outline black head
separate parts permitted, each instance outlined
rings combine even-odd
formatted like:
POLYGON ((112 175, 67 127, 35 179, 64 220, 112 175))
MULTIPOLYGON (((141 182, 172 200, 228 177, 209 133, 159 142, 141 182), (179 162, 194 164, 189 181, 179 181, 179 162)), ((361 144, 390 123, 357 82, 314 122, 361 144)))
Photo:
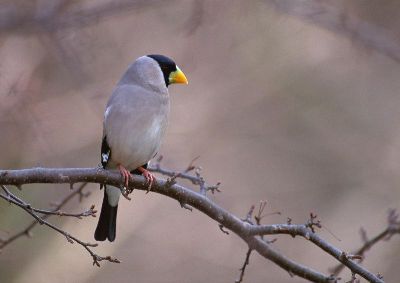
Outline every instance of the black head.
POLYGON ((165 56, 156 54, 147 55, 147 57, 149 57, 155 60, 159 65, 163 73, 164 79, 167 87, 170 83, 170 79, 169 78, 171 73, 177 71, 177 67, 174 61, 171 59, 165 56))

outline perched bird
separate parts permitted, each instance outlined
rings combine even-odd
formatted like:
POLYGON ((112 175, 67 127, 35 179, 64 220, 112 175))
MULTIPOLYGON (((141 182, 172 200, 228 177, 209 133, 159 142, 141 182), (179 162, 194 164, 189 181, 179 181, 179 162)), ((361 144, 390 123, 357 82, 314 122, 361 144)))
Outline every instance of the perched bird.
MULTIPOLYGON (((102 144, 101 149, 101 162, 104 169, 118 169, 123 177, 125 187, 128 187, 128 183, 132 173, 144 175, 150 187, 154 180, 154 176, 146 169, 148 163, 157 153, 167 126, 170 107, 168 85, 176 83, 188 83, 186 77, 172 59, 162 55, 149 55, 140 57, 131 64, 115 88, 107 104, 104 115, 102 144)), ((97 241, 103 241, 107 239, 111 242, 115 240, 118 203, 121 192, 119 188, 106 185, 99 221, 94 236, 97 241)))

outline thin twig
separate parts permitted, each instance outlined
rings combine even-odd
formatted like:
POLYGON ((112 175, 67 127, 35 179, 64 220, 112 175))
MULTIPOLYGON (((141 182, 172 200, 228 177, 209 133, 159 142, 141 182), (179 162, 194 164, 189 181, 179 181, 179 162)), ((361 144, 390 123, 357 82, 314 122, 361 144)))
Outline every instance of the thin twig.
MULTIPOLYGON (((83 242, 74 236, 65 231, 49 222, 43 217, 41 217, 36 214, 37 210, 31 207, 30 205, 18 198, 16 199, 4 185, 0 186, 8 193, 8 195, 0 194, 0 198, 2 198, 7 201, 21 208, 26 212, 32 216, 40 225, 44 225, 65 236, 68 242, 72 244, 75 242, 84 247, 93 258, 93 265, 100 266, 100 261, 107 261, 117 263, 121 263, 118 259, 107 256, 103 257, 96 254, 91 248, 99 246, 95 243, 83 242)), ((55 215, 53 214, 45 214, 45 216, 55 215)), ((1 244, 4 246, 4 243, 1 244)), ((6 243, 9 244, 10 242, 6 243)))
POLYGON ((246 268, 249 264, 249 261, 252 250, 250 249, 249 248, 246 254, 245 260, 242 266, 239 270, 240 270, 240 274, 238 279, 234 282, 236 283, 239 283, 243 281, 244 275, 246 268))
POLYGON ((19 198, 9 190, 8 190, 6 186, 2 185, 0 185, 2 189, 6 192, 6 195, 2 195, 3 199, 10 198, 18 202, 34 212, 46 215, 55 215, 60 216, 75 217, 79 219, 82 219, 82 217, 87 217, 89 216, 96 217, 97 210, 95 210, 95 205, 93 205, 87 210, 80 213, 72 213, 64 212, 60 210, 49 210, 39 209, 32 207, 21 199, 19 198))
POLYGON ((201 174, 201 167, 194 165, 195 161, 199 159, 199 156, 195 157, 189 164, 186 169, 180 172, 174 171, 169 170, 161 167, 161 162, 163 158, 161 155, 157 160, 156 164, 154 166, 150 165, 147 169, 150 171, 159 173, 165 176, 171 177, 167 180, 170 186, 176 184, 176 179, 182 179, 190 181, 194 185, 198 185, 200 188, 200 193, 204 195, 209 191, 214 194, 216 192, 221 192, 219 187, 222 183, 218 182, 214 185, 209 185, 206 183, 204 178, 201 174), (189 173, 194 171, 194 175, 189 173))
MULTIPOLYGON (((254 216, 254 218, 256 225, 261 225, 261 221, 263 217, 265 217, 264 211, 266 207, 267 201, 263 200, 264 201, 260 201, 257 212, 254 216)), ((241 268, 240 267, 240 271, 239 278, 234 282, 242 282, 243 280, 246 268, 249 264, 249 262, 252 250, 253 249, 249 248, 246 254, 245 260, 241 268)), ((242 220, 252 225, 253 225, 252 219, 255 208, 255 205, 252 205, 249 210, 247 214, 245 219, 242 220)), ((265 241, 266 244, 270 244, 274 243, 277 239, 273 239, 269 241, 265 241)), ((260 235, 261 240, 264 240, 264 235, 260 235)))
MULTIPOLYGON (((30 237, 32 236, 31 231, 38 223, 36 220, 32 222, 28 225, 28 226, 19 232, 11 236, 6 239, 2 239, 2 241, 0 241, 0 250, 23 236, 27 236, 30 237)), ((80 201, 83 194, 84 195, 82 191, 86 187, 87 183, 82 183, 77 189, 69 194, 65 197, 57 204, 55 204, 53 211, 57 211, 59 210, 65 205, 73 198, 78 194, 80 201)), ((45 215, 41 217, 42 219, 46 219, 52 215, 45 215)), ((85 195, 88 196, 88 194, 85 195)))
MULTIPOLYGON (((365 253, 375 245, 379 242, 390 239, 394 234, 400 234, 400 223, 399 214, 393 209, 389 209, 387 221, 388 222, 387 226, 384 230, 374 237, 368 240, 365 229, 361 229, 360 232, 363 243, 361 247, 351 254, 358 256, 361 263, 365 257, 365 253)), ((338 275, 343 269, 346 265, 340 264, 335 267, 329 270, 333 274, 338 275)))

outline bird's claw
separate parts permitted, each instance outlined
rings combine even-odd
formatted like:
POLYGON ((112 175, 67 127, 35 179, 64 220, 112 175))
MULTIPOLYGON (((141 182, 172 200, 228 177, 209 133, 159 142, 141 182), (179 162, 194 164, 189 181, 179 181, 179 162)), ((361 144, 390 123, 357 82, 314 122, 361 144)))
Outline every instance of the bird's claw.
POLYGON ((155 176, 149 171, 142 167, 138 167, 139 170, 142 174, 146 180, 149 185, 148 186, 146 194, 147 193, 150 191, 151 191, 152 186, 155 180, 155 176))
POLYGON ((130 172, 124 167, 122 165, 118 165, 118 169, 120 172, 123 179, 123 183, 124 187, 128 190, 129 186, 129 181, 132 176, 130 172))
POLYGON ((121 193, 123 197, 130 201, 131 201, 131 197, 130 199, 129 195, 131 192, 132 191, 128 190, 127 189, 122 187, 121 189, 121 193))

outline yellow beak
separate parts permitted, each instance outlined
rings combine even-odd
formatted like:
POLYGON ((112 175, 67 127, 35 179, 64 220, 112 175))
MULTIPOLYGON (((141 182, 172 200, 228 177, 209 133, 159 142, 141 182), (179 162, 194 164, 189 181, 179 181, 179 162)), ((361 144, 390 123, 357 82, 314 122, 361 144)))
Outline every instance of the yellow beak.
POLYGON ((188 84, 188 81, 185 75, 180 69, 178 66, 176 66, 177 70, 173 72, 170 73, 169 78, 169 82, 170 84, 177 83, 184 84, 188 84))

